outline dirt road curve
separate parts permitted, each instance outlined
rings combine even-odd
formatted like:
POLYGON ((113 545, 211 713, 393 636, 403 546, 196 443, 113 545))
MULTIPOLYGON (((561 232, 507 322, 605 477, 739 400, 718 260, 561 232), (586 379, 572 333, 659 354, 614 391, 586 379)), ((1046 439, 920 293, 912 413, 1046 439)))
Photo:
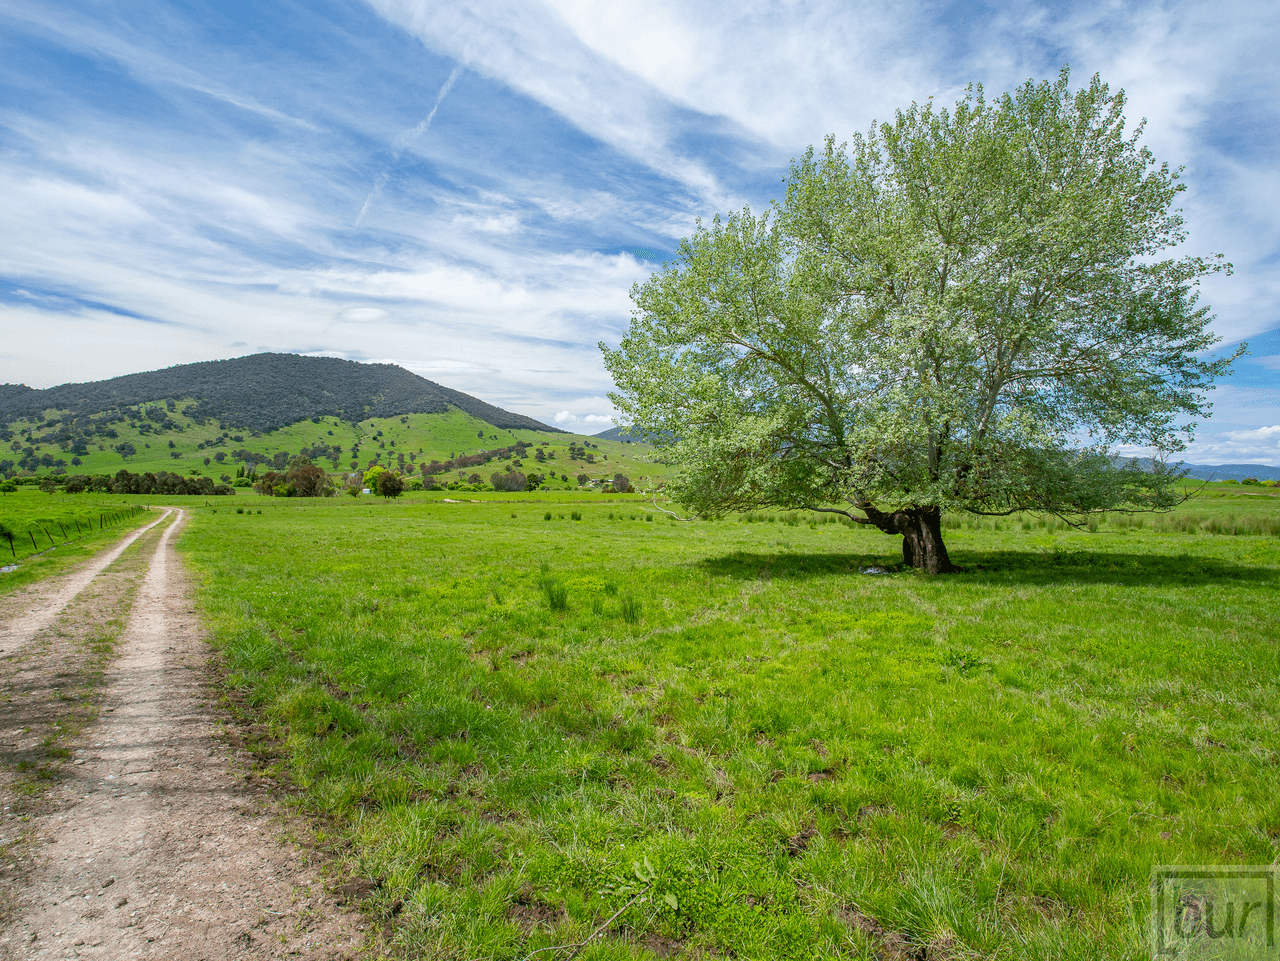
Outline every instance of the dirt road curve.
MULTIPOLYGON (((335 907, 316 871, 297 848, 280 842, 281 822, 237 777, 241 765, 218 734, 223 718, 209 705, 205 647, 171 539, 184 520, 180 510, 163 532, 143 530, 46 596, 6 625, 5 664, 10 664, 11 647, 21 642, 34 662, 10 671, 10 692, 31 694, 40 663, 41 631, 74 635, 77 608, 69 602, 112 565, 135 539, 150 558, 135 558, 135 597, 106 674, 99 719, 80 729, 42 804, 20 824, 10 819, 10 800, 19 811, 21 798, 4 796, 6 843, 19 834, 30 842, 30 859, 15 869, 0 937, 0 958, 125 958, 355 958, 364 940, 360 915, 335 907)), ((5 736, 16 746, 32 723, 10 719, 5 736)))

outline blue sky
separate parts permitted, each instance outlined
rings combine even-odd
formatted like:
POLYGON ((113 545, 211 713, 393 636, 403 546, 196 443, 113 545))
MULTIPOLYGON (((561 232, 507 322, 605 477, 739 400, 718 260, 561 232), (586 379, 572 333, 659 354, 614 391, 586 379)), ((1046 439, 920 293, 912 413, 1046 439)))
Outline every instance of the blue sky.
POLYGON ((1195 463, 1280 462, 1280 116, 1276 4, 1079 3, 781 2, 708 3, 559 0, 430 3, 425 0, 76 0, 0 1, 0 380, 44 386, 268 349, 392 362, 510 409, 589 433, 609 425, 609 383, 595 344, 619 339, 630 317, 629 288, 656 267, 700 218, 777 197, 790 159, 831 132, 843 138, 917 99, 956 100, 973 80, 994 94, 1069 65, 1078 84, 1095 72, 1130 95, 1129 119, 1148 118, 1145 140, 1160 159, 1185 167, 1189 253, 1223 252, 1236 272, 1204 285, 1225 345, 1248 337, 1253 352, 1215 394, 1215 414, 1186 456, 1195 463))

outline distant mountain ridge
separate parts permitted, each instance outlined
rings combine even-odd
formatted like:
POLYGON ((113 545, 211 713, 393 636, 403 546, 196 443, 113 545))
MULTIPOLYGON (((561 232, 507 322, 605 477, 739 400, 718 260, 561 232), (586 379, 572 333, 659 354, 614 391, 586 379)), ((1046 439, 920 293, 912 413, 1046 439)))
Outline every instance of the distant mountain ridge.
MULTIPOLYGON (((1187 477, 1202 480, 1242 480, 1246 478, 1252 478, 1260 480, 1280 480, 1280 468, 1257 464, 1200 465, 1183 463, 1181 468, 1188 471, 1187 477)), ((1150 470, 1153 462, 1148 458, 1116 458, 1117 463, 1126 463, 1134 460, 1145 469, 1150 470)))
POLYGON ((169 400, 194 399, 184 410, 192 417, 210 419, 253 430, 269 431, 309 418, 331 416, 350 421, 417 413, 441 413, 453 406, 498 428, 564 433, 562 429, 502 409, 464 393, 439 385, 394 364, 365 364, 341 359, 276 353, 262 353, 239 358, 181 365, 94 382, 66 384, 38 391, 25 385, 0 384, 0 424, 31 417, 51 408, 80 416, 117 408, 169 400))
POLYGON ((630 443, 654 443, 655 438, 662 439, 663 435, 658 434, 632 433, 622 426, 617 426, 592 435, 600 439, 630 443))

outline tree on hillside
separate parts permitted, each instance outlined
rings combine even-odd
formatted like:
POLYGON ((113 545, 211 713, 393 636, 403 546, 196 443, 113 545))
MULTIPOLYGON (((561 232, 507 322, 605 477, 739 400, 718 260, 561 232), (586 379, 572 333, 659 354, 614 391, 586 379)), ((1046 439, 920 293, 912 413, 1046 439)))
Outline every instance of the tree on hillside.
POLYGON ((123 442, 114 446, 113 449, 122 456, 122 459, 127 460, 137 453, 136 447, 130 442, 123 442))
POLYGON ((631 293, 638 309, 618 350, 601 349, 619 390, 611 395, 631 432, 657 437, 677 468, 667 487, 681 503, 707 517, 764 506, 834 511, 903 538, 903 561, 930 572, 953 571, 940 530, 943 510, 998 516, 1026 510, 1069 516, 1110 509, 1161 510, 1176 504, 1178 471, 1165 465, 1208 411, 1205 393, 1231 362, 1199 359, 1214 342, 1208 309, 1197 305, 1198 278, 1231 267, 1219 258, 1157 258, 1184 239, 1179 176, 1137 143, 1142 127, 1125 134, 1123 91, 1112 94, 1098 78, 1073 94, 1066 69, 1056 83, 1029 83, 989 104, 977 87, 951 111, 915 104, 845 148, 831 139, 793 164, 784 201, 762 218, 745 211, 701 227, 680 245, 677 261, 631 293), (1116 466, 1109 454, 1118 443, 1150 447, 1158 457, 1155 471, 1116 466))

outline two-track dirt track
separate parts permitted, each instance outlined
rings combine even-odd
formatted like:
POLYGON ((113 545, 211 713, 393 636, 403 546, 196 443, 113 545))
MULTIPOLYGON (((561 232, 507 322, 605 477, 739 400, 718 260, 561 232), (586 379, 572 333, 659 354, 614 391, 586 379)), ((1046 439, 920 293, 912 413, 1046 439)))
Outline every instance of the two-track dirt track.
POLYGON ((362 917, 333 903, 315 867, 299 847, 281 840, 289 825, 262 792, 246 786, 247 759, 231 748, 221 733, 228 721, 209 685, 208 652, 173 542, 185 518, 173 508, 79 570, 0 599, 0 958, 345 958, 357 956, 364 941, 362 917))

